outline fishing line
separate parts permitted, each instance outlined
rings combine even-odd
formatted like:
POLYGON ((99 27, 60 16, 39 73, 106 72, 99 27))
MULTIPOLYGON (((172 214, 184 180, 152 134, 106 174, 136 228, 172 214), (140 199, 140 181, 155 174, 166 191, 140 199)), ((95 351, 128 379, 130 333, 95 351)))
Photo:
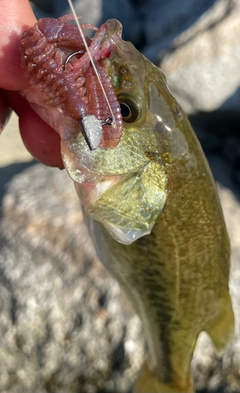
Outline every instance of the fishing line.
MULTIPOLYGON (((72 13, 74 17, 78 28, 88 55, 94 71, 96 75, 98 80, 105 99, 111 114, 111 118, 112 120, 111 125, 114 127, 112 128, 116 128, 116 124, 115 117, 114 115, 109 101, 105 90, 100 77, 94 61, 88 47, 85 37, 80 24, 74 8, 72 0, 68 0, 69 5, 71 9, 72 13)), ((109 123, 104 123, 107 124, 109 123)))

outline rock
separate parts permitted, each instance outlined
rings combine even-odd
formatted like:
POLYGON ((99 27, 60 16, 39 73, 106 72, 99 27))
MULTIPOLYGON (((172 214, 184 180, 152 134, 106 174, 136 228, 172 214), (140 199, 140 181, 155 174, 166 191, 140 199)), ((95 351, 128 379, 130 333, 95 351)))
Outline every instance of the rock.
POLYGON ((165 52, 171 51, 174 40, 194 25, 199 18, 213 6, 215 0, 207 0, 209 1, 201 0, 186 0, 182 2, 180 8, 178 0, 163 1, 155 0, 149 1, 141 1, 144 18, 142 25, 145 33, 145 45, 142 50, 145 55, 154 63, 159 64, 159 62, 164 56, 165 52))
POLYGON ((61 393, 127 392, 131 387, 142 362, 144 344, 141 333, 141 325, 137 316, 131 316, 127 322, 124 318, 120 306, 118 285, 107 273, 97 260, 83 222, 79 203, 72 183, 64 172, 36 165, 17 176, 10 184, 2 205, 0 231, 0 347, 0 393, 39 393, 56 392, 61 393))
POLYGON ((240 77, 239 73, 240 63, 240 44, 238 38, 240 34, 239 17, 240 19, 240 5, 239 1, 229 0, 220 0, 215 2, 202 16, 198 18, 194 24, 173 40, 169 46, 164 48, 159 54, 161 60, 160 65, 163 71, 167 76, 168 83, 172 92, 176 97, 187 113, 194 113, 200 110, 205 111, 211 111, 217 108, 239 110, 240 84, 240 77))

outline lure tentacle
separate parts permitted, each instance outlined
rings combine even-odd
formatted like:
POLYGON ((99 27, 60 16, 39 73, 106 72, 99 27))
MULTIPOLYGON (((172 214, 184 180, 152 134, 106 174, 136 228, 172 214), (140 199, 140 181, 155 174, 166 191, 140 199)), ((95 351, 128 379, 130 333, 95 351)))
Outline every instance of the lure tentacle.
POLYGON ((73 19, 72 14, 58 19, 48 18, 39 20, 37 24, 23 34, 21 45, 22 63, 30 80, 31 87, 24 92, 27 98, 33 97, 36 93, 40 95, 43 106, 59 107, 66 115, 77 121, 89 114, 95 115, 103 124, 103 132, 100 147, 114 148, 119 143, 122 133, 122 120, 120 106, 114 92, 109 78, 98 60, 108 57, 113 49, 113 43, 105 37, 106 28, 104 24, 99 30, 91 25, 82 25, 97 31, 93 39, 86 38, 89 50, 96 64, 101 81, 106 94, 105 97, 96 75, 91 65, 90 59, 77 27, 66 23, 69 19, 73 19), (113 115, 115 121, 113 126, 104 120, 113 115), (106 97, 109 101, 113 113, 109 113, 109 107, 106 101, 106 97), (77 51, 72 57, 68 55, 73 51, 77 51))

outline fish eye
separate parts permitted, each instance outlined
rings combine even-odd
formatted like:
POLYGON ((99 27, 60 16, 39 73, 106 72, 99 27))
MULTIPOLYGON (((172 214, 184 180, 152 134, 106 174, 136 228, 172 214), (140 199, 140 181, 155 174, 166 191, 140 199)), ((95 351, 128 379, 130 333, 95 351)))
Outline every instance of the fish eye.
POLYGON ((120 105, 122 117, 123 121, 129 123, 134 122, 139 117, 140 111, 138 105, 129 97, 127 97, 120 95, 117 97, 120 105))

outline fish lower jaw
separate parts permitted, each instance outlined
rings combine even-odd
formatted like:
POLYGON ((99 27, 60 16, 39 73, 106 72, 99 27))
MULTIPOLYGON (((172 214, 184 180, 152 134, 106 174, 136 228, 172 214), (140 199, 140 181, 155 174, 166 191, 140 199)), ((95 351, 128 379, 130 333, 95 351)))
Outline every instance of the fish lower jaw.
POLYGON ((115 226, 108 223, 102 223, 107 230, 115 240, 122 244, 129 245, 138 239, 146 235, 150 234, 154 224, 151 224, 147 227, 143 229, 127 229, 119 228, 115 226))
POLYGON ((92 178, 88 179, 86 175, 85 179, 83 176, 83 181, 78 183, 75 179, 74 182, 76 190, 81 202, 87 211, 89 205, 92 204, 102 196, 106 190, 107 190, 117 182, 118 182, 120 176, 110 176, 105 179, 107 180, 100 180, 92 178))

